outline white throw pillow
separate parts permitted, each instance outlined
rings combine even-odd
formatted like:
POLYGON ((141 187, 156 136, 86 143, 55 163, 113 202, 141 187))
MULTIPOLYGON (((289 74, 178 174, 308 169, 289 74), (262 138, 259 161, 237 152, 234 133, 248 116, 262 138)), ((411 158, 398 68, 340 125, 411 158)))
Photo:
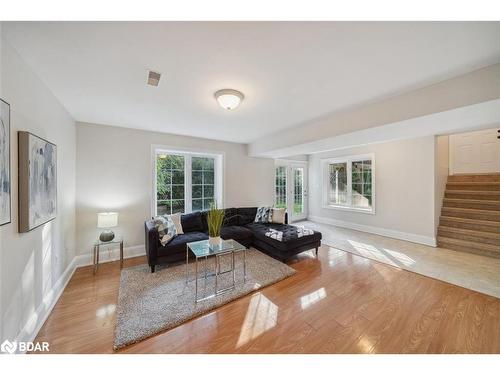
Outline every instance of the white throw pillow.
POLYGON ((283 224, 285 224, 285 216, 286 212, 285 208, 273 208, 272 211, 272 223, 283 224))
POLYGON ((181 222, 181 215, 180 213, 176 213, 176 214, 169 215, 173 222, 175 226, 177 235, 182 234, 184 234, 181 222))

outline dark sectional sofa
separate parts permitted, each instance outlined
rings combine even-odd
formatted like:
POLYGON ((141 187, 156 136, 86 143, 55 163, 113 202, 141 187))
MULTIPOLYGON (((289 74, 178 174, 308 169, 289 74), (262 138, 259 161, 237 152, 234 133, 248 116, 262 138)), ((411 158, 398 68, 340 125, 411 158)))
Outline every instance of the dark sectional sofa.
MULTIPOLYGON (((250 207, 246 208, 231 208, 225 209, 225 222, 220 235, 224 239, 234 239, 248 248, 252 246, 277 259, 284 261, 301 252, 312 249, 316 249, 316 255, 321 243, 321 233, 315 232, 311 235, 298 238, 296 227, 287 224, 261 223, 254 223, 257 207, 250 207), (279 241, 265 236, 269 227, 283 232, 283 240, 279 241)), ((159 240, 159 235, 153 220, 145 221, 145 236, 147 259, 153 273, 156 265, 175 263, 186 260, 186 243, 208 239, 207 219, 207 211, 181 215, 181 222, 184 233, 173 238, 166 246, 162 246, 159 240)))

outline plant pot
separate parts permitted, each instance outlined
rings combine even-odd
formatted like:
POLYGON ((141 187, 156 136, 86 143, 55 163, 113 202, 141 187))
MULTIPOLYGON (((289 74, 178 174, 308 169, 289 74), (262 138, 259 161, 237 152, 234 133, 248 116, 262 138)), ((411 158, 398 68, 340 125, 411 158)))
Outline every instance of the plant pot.
POLYGON ((220 236, 216 236, 218 237, 209 237, 209 244, 212 246, 220 246, 222 242, 222 240, 220 236))

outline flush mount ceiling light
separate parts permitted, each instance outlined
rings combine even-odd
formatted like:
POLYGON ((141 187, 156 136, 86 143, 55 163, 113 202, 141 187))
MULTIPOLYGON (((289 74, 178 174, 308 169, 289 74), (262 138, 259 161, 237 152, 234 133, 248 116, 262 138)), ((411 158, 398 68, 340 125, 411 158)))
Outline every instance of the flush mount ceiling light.
POLYGON ((225 109, 230 110, 234 109, 239 106, 239 105, 244 98, 244 95, 240 92, 236 90, 230 89, 224 89, 217 91, 214 95, 220 106, 225 109))

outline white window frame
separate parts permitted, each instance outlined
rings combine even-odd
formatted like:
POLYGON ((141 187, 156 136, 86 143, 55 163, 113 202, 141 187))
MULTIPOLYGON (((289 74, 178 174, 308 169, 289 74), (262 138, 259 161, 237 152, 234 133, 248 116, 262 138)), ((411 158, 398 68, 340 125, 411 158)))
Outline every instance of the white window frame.
POLYGON ((376 188, 375 184, 376 178, 375 155, 373 152, 368 154, 352 155, 341 157, 321 159, 322 167, 322 178, 323 182, 322 191, 322 207, 326 209, 331 209, 364 213, 371 214, 375 214, 376 212, 375 208, 376 196, 376 188), (352 161, 371 160, 372 170, 372 204, 370 209, 355 207, 352 206, 352 161), (329 165, 333 163, 347 163, 347 205, 333 205, 328 202, 329 180, 329 165))
POLYGON ((172 148, 167 146, 157 145, 152 145, 152 186, 151 209, 152 217, 156 216, 157 212, 157 173, 156 164, 157 156, 161 154, 167 154, 183 156, 185 161, 184 176, 184 189, 185 213, 192 213, 192 157, 207 157, 214 158, 214 193, 217 207, 224 208, 224 199, 225 181, 224 176, 225 166, 224 162, 226 153, 222 152, 206 151, 183 148, 172 148))

